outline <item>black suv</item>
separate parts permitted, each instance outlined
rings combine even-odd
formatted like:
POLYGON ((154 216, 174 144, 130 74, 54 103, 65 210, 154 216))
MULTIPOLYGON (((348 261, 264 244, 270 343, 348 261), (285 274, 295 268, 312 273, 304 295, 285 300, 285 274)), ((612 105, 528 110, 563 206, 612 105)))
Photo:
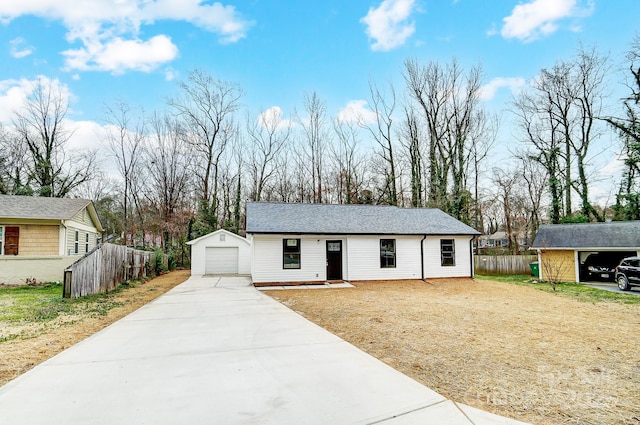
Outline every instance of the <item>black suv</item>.
POLYGON ((581 267, 581 281, 598 280, 613 280, 616 266, 619 264, 621 256, 612 253, 602 252, 600 253, 593 253, 588 255, 581 267))
POLYGON ((615 278, 619 288, 624 291, 628 290, 633 286, 640 286, 640 257, 630 257, 622 260, 618 266, 616 267, 615 278))

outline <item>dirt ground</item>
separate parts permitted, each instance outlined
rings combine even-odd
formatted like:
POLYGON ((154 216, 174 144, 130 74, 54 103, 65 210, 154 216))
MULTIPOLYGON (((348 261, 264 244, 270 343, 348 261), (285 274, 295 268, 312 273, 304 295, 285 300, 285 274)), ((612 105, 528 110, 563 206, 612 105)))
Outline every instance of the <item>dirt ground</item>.
POLYGON ((314 322, 436 391, 454 400, 512 418, 536 424, 640 424, 640 306, 603 302, 595 304, 582 302, 529 287, 503 283, 466 279, 445 279, 426 282, 355 282, 356 288, 272 291, 267 293, 314 322))
MULTIPOLYGON (((119 305, 111 309, 104 315, 97 315, 90 312, 71 315, 63 314, 51 321, 34 324, 19 330, 24 337, 0 343, 0 387, 11 380, 42 362, 93 334, 151 301, 190 277, 190 269, 168 273, 144 283, 113 294, 110 301, 119 305)), ((11 329, 13 334, 17 329, 11 329)), ((11 324, 13 328, 17 325, 11 324)), ((0 326, 10 326, 5 324, 0 326)))

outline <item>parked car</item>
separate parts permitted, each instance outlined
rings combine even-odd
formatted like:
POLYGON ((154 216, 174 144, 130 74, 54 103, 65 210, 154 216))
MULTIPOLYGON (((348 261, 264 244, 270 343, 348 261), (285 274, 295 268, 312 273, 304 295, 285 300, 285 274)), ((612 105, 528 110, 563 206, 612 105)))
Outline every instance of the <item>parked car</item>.
POLYGON ((622 260, 618 266, 616 267, 615 278, 619 288, 624 291, 629 290, 633 286, 640 286, 640 257, 630 257, 622 260))
POLYGON ((585 260, 582 266, 581 280, 608 280, 610 281, 614 279, 616 268, 620 261, 620 257, 606 252, 589 254, 585 260))

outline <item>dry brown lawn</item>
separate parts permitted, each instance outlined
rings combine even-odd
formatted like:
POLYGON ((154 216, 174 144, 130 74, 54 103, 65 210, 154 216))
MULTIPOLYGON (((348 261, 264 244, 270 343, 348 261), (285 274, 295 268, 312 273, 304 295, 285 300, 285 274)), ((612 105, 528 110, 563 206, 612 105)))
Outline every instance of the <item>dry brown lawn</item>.
POLYGON ((4 323, 0 322, 0 334, 11 334, 20 333, 23 337, 0 343, 0 387, 4 384, 58 353, 102 329, 156 298, 189 278, 191 270, 183 270, 169 273, 133 287, 109 295, 109 301, 116 306, 108 310, 105 315, 97 315, 91 312, 77 312, 73 315, 62 314, 53 321, 26 324, 4 323))
POLYGON ((309 319, 434 390, 454 400, 509 417, 536 424, 640 424, 640 305, 627 305, 611 302, 587 303, 528 287, 504 283, 466 279, 445 279, 432 281, 372 282, 356 282, 353 289, 330 289, 271 291, 267 293, 309 319))

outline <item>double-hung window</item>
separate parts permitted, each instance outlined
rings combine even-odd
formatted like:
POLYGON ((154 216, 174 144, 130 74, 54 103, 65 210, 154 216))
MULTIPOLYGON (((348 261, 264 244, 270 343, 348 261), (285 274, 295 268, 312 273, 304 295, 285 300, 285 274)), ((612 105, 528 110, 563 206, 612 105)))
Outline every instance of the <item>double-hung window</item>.
POLYGON ((441 253, 441 266, 455 266, 455 241, 452 239, 440 239, 441 253))
POLYGON ((74 254, 78 254, 79 252, 79 231, 76 230, 75 232, 74 245, 74 254))
POLYGON ((88 253, 89 251, 89 235, 87 232, 85 235, 85 253, 88 253))
POLYGON ((283 239, 283 269, 301 269, 301 239, 283 239))
POLYGON ((396 268, 396 239, 380 239, 380 268, 396 268))

